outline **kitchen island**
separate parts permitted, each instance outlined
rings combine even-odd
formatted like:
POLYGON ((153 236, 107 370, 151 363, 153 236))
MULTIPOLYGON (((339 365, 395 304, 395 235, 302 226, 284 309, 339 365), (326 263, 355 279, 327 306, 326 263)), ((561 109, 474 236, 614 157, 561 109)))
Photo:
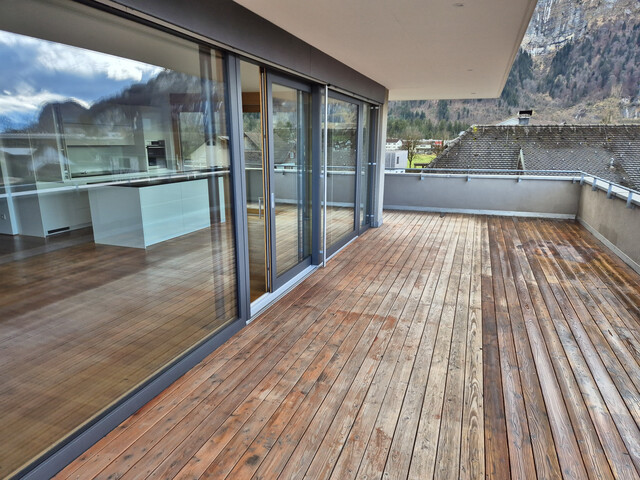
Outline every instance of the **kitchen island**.
POLYGON ((89 190, 89 199, 95 243, 137 248, 143 248, 211 226, 208 182, 207 178, 183 179, 158 179, 138 181, 123 184, 104 186, 89 190))

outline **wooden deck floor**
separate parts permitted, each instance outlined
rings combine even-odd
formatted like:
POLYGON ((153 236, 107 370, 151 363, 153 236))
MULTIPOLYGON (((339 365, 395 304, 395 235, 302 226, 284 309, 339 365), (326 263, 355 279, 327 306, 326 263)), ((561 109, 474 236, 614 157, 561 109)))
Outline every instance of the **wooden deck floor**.
POLYGON ((336 478, 483 478, 640 478, 640 278, 575 222, 387 212, 384 226, 367 232, 241 332, 61 472, 58 478, 336 478))

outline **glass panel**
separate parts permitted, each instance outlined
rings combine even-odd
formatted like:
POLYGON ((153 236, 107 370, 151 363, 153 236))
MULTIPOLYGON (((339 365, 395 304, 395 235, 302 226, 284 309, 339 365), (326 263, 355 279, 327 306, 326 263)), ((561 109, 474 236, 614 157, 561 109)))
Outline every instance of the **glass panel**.
POLYGON ((308 93, 274 83, 272 87, 273 121, 273 153, 274 175, 273 182, 275 198, 276 263, 278 276, 295 266, 310 255, 311 251, 311 171, 310 126, 311 97, 308 93))
POLYGON ((5 27, 15 17, 15 33, 0 31, 0 214, 0 336, 2 369, 0 373, 0 438, 12 440, 0 443, 0 476, 4 477, 94 417, 192 347, 237 317, 235 257, 222 55, 178 38, 74 4, 64 9, 45 2, 24 1, 15 4, 0 21, 5 27), (23 34, 41 30, 46 40, 23 34), (83 38, 80 31, 92 32, 83 38))
POLYGON ((371 144, 371 110, 369 104, 364 104, 362 118, 363 129, 361 151, 360 180, 360 223, 362 227, 369 224, 369 194, 370 190, 369 185, 369 178, 371 158, 370 146, 371 144))
POLYGON ((354 104, 333 98, 328 98, 328 120, 327 191, 327 212, 326 227, 327 244, 329 248, 343 240, 355 231, 355 194, 357 139, 358 106, 354 104))
POLYGON ((247 208, 250 284, 250 296, 251 302, 267 292, 267 215, 264 188, 264 160, 263 149, 261 76, 259 66, 242 61, 241 68, 243 115, 245 169, 247 208))

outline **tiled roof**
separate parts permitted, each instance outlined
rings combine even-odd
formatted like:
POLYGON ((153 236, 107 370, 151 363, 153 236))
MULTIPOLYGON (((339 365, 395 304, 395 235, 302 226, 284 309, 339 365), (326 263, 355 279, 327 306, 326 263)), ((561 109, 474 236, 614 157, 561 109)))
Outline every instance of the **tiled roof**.
POLYGON ((640 191, 640 126, 632 125, 572 125, 530 126, 473 126, 457 139, 432 163, 433 168, 492 169, 520 169, 519 154, 522 149, 525 170, 580 170, 640 191))

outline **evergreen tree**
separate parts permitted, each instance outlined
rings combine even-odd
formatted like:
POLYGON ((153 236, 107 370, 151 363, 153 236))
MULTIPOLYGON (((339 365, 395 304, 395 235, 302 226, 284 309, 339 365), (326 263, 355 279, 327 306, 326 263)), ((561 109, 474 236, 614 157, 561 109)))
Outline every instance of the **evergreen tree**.
POLYGON ((437 119, 440 120, 448 120, 449 118, 448 101, 446 100, 439 100, 437 106, 437 119))

